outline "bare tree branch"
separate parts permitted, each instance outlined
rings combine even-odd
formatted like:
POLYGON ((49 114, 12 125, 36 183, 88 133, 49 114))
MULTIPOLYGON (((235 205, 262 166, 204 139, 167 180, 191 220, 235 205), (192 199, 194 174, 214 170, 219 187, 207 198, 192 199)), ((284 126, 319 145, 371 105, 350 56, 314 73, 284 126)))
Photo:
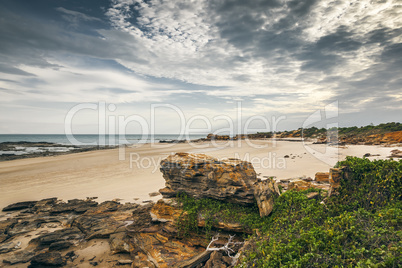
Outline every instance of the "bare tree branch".
POLYGON ((224 246, 220 247, 211 247, 212 243, 218 240, 219 238, 219 234, 216 234, 218 235, 214 236, 208 246, 207 245, 206 251, 225 251, 229 257, 233 258, 230 254, 235 252, 232 247, 236 245, 242 244, 245 242, 232 242, 232 241, 235 236, 236 235, 229 235, 229 237, 228 241, 224 246))

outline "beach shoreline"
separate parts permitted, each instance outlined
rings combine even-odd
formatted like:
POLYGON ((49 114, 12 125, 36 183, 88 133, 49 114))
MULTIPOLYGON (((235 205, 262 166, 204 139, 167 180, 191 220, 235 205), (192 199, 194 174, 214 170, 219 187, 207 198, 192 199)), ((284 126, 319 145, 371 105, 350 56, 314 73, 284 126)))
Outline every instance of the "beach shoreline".
POLYGON ((402 149, 401 147, 387 147, 371 145, 348 145, 344 147, 338 147, 325 144, 314 144, 310 142, 299 142, 272 140, 239 140, 235 141, 206 141, 195 143, 159 143, 135 144, 127 147, 67 154, 57 156, 29 158, 0 162, 0 183, 1 187, 0 208, 16 202, 36 200, 55 197, 66 201, 70 199, 84 199, 88 197, 97 197, 98 202, 117 199, 123 203, 130 202, 157 201, 161 195, 151 197, 148 193, 153 193, 164 187, 164 180, 159 170, 159 162, 170 154, 178 152, 201 153, 220 159, 225 158, 237 158, 251 162, 260 178, 269 177, 275 177, 279 179, 285 179, 303 176, 314 178, 315 172, 327 172, 338 160, 342 160, 348 155, 362 157, 367 153, 374 155, 369 159, 387 159, 392 149, 402 149))

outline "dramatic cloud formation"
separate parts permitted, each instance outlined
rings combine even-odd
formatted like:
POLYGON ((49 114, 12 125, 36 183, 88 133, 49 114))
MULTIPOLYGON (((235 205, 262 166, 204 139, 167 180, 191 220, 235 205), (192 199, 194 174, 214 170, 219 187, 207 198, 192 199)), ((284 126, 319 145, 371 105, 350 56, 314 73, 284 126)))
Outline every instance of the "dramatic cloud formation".
MULTIPOLYGON (((238 102, 241 102, 243 118, 259 114, 267 118, 284 115, 287 119, 280 123, 280 128, 299 128, 310 113, 338 100, 340 114, 338 120, 340 125, 358 125, 401 120, 402 102, 402 6, 397 0, 369 1, 335 1, 313 0, 302 1, 266 0, 245 1, 241 0, 199 1, 182 0, 170 1, 166 0, 56 1, 45 0, 31 1, 0 1, 0 97, 0 133, 63 132, 64 117, 70 108, 79 103, 104 101, 116 104, 115 114, 128 116, 136 113, 149 120, 150 104, 173 104, 180 108, 188 118, 198 114, 211 118, 217 115, 236 117, 238 102)), ((174 115, 163 113, 158 121, 158 131, 175 133, 174 115)), ((96 132, 96 123, 92 114, 76 120, 78 126, 87 126, 79 131, 96 132)), ((216 121, 214 128, 223 127, 216 121)))

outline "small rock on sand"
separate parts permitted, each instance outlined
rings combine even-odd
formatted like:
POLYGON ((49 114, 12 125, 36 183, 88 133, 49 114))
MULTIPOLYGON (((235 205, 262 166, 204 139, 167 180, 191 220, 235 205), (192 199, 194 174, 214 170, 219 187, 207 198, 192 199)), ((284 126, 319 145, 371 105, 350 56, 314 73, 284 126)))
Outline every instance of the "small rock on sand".
POLYGON ((160 193, 158 192, 151 192, 153 193, 149 193, 150 198, 151 197, 154 197, 160 195, 160 193))

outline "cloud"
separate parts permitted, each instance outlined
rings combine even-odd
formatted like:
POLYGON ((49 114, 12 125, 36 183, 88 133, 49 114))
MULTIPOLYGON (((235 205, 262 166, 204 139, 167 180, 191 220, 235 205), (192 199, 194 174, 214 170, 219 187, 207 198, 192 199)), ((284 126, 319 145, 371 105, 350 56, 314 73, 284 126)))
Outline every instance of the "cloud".
POLYGON ((15 75, 30 76, 34 76, 33 74, 29 73, 17 68, 3 64, 0 64, 0 73, 12 74, 15 75))
POLYGON ((61 7, 57 7, 56 10, 64 14, 66 14, 62 17, 74 24, 78 24, 78 21, 82 20, 83 21, 101 21, 100 19, 95 17, 89 16, 83 13, 71 10, 61 7))
POLYGON ((24 14, 18 8, 0 7, 0 58, 0 85, 3 102, 41 101, 64 103, 105 100, 121 104, 161 102, 166 101, 183 106, 188 112, 208 107, 210 114, 233 111, 228 103, 242 100, 247 114, 270 114, 280 112, 298 118, 328 103, 338 100, 344 113, 381 111, 381 107, 400 110, 402 80, 399 75, 402 65, 402 29, 401 6, 395 1, 334 1, 312 0, 305 1, 265 0, 247 1, 237 0, 201 1, 133 0, 113 0, 108 3, 102 3, 103 11, 96 6, 75 7, 59 4, 47 10, 59 19, 47 20, 34 12, 24 14), (296 108, 300 111, 298 115, 293 114, 296 108))

